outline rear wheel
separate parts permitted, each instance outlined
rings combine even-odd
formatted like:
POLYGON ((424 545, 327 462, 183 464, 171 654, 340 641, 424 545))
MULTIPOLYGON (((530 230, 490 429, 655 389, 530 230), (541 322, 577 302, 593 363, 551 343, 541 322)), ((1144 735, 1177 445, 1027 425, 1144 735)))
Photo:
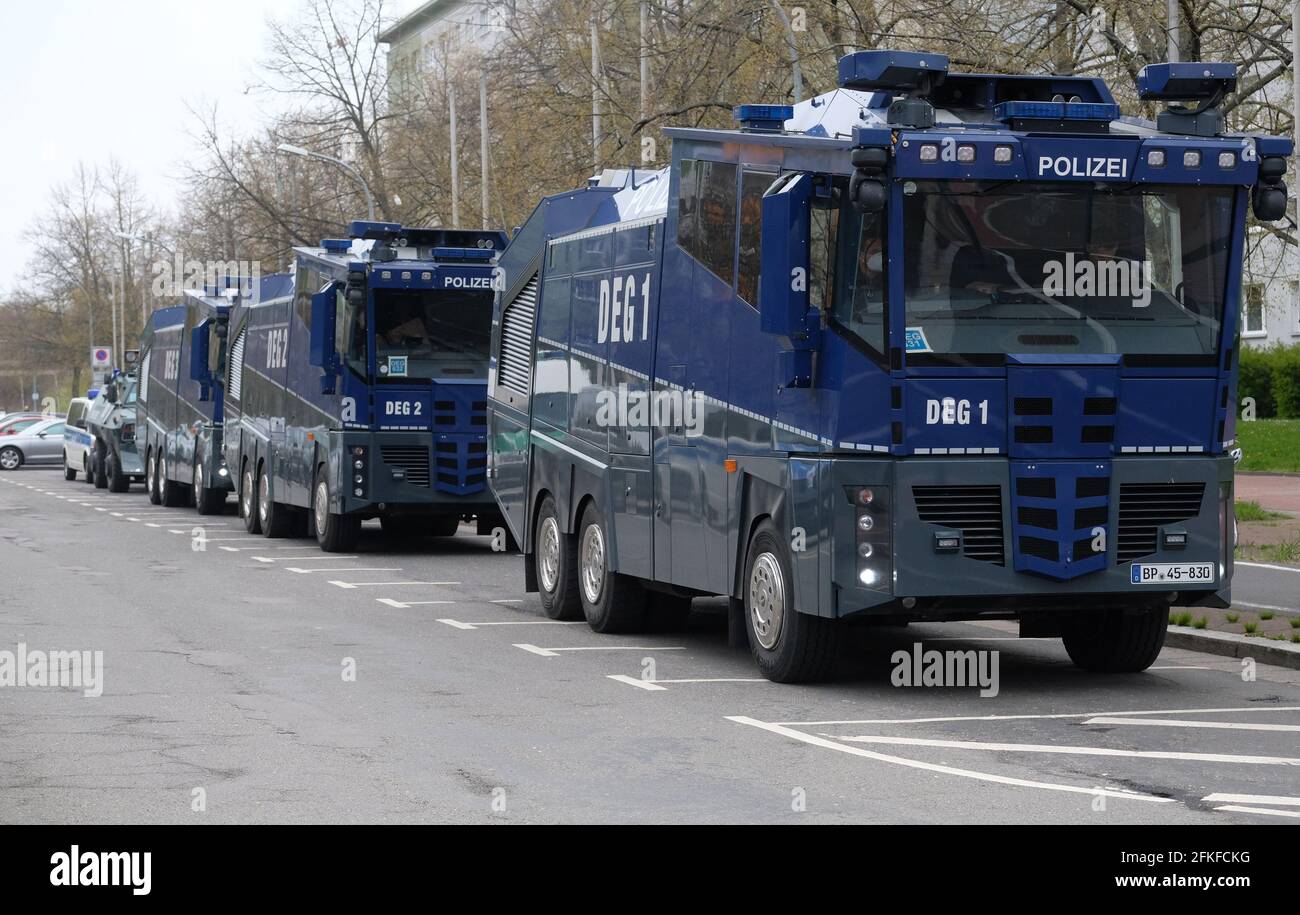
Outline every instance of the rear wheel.
POLYGON ((151 448, 147 454, 146 469, 146 487, 150 503, 154 505, 161 505, 161 494, 158 476, 158 466, 155 452, 151 448))
POLYGON ((318 470, 313 492, 312 523, 317 541, 324 552, 348 552, 354 549, 359 538, 361 522, 359 518, 331 512, 329 508, 330 502, 330 493, 325 466, 318 470))
POLYGON ((121 493, 129 491, 130 478, 123 473, 118 455, 114 450, 107 455, 105 462, 105 472, 107 487, 112 493, 121 493))
POLYGON ((68 465, 66 453, 65 452, 64 461, 64 479, 70 481, 74 481, 77 475, 77 471, 68 465))
POLYGON ((94 485, 93 464, 93 457, 92 453, 88 451, 83 459, 83 475, 85 482, 89 485, 94 485))
POLYGON ((605 633, 633 631, 644 627, 649 601, 647 592, 639 581, 611 570, 611 546, 600 511, 595 502, 589 502, 583 513, 579 535, 578 566, 579 589, 584 614, 590 627, 595 631, 605 633))
POLYGON ((193 483, 193 499, 197 512, 202 515, 208 515, 219 514, 223 511, 226 499, 226 494, 224 490, 209 489, 206 485, 206 476, 204 471, 202 457, 194 464, 193 483))
POLYGON ((1067 624, 1063 634, 1064 647, 1075 665, 1087 670, 1098 672, 1140 672, 1150 666, 1158 656, 1163 646, 1168 625, 1169 609, 1162 605, 1139 609, 1107 608, 1078 617, 1067 624))
POLYGON ((539 510, 534 540, 534 555, 535 571, 544 614, 553 620, 578 620, 583 618, 583 608, 578 592, 577 552, 573 536, 562 533, 554 499, 547 494, 539 510))
POLYGON ((826 679, 831 674, 841 630, 836 621, 796 612, 793 601, 791 566, 787 545, 769 520, 761 524, 751 541, 748 553, 743 596, 748 636, 751 652, 762 674, 769 679, 778 682, 808 682, 826 679))
POLYGON ((104 451, 102 445, 97 444, 92 454, 92 458, 91 471, 93 475, 93 483, 96 489, 105 489, 107 486, 107 479, 104 464, 104 451))
POLYGON ((181 507, 185 501, 185 492, 182 486, 169 478, 168 469, 168 461, 165 454, 159 459, 159 469, 158 473, 161 504, 167 507, 181 507))
POLYGON ((23 464, 23 455, 16 447, 8 446, 0 450, 0 469, 7 471, 13 471, 18 469, 23 464))
POLYGON ((259 474, 258 493, 258 519, 263 535, 269 538, 286 538, 292 533, 293 519, 290 507, 274 501, 271 481, 267 464, 264 463, 259 474))
POLYGON ((251 468, 246 462, 241 474, 239 500, 240 514, 244 521, 244 525, 247 532, 253 534, 261 534, 261 528, 256 505, 256 482, 251 468))

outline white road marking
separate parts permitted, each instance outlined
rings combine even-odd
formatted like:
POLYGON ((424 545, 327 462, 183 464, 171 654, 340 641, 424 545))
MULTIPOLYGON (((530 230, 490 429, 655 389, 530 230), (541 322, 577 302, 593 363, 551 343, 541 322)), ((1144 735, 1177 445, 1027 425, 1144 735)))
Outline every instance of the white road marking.
POLYGON ((872 719, 805 721, 800 722, 786 721, 777 724, 792 726, 817 726, 832 725, 937 723, 967 721, 1058 720, 1076 718, 1089 718, 1103 716, 1136 716, 1285 711, 1300 711, 1300 706, 1257 706, 1249 707, 1207 708, 1119 711, 1096 711, 1083 713, 1035 714, 936 717, 901 719, 872 719))
MULTIPOLYGON (((259 546, 233 547, 223 546, 218 549, 229 552, 252 551, 285 550, 303 550, 315 552, 319 552, 319 548, 313 545, 293 546, 286 545, 278 546, 269 546, 257 545, 259 546)), ((253 539, 250 534, 250 538, 232 538, 230 539, 241 540, 253 539)))
MULTIPOLYGON (((345 589, 353 589, 369 586, 438 586, 459 585, 461 582, 441 581, 400 581, 378 582, 348 582, 331 579, 330 584, 345 589)), ((401 569, 371 569, 367 568, 310 570, 289 568, 287 570, 304 574, 314 571, 338 572, 347 571, 401 571, 401 569)))
MULTIPOLYGON (((448 618, 442 618, 437 621, 461 630, 474 630, 484 627, 507 626, 546 625, 559 625, 564 626, 585 625, 585 621, 563 621, 543 619, 537 620, 507 621, 478 622, 470 623, 448 618)), ((449 601, 443 603, 454 603, 449 601)))
POLYGON ((1300 573, 1300 567, 1296 567, 1272 564, 1240 561, 1239 560, 1234 563, 1235 566, 1241 566, 1255 568, 1261 568, 1285 572, 1300 573))
POLYGON ((607 675, 607 678, 620 682, 648 691, 666 691, 667 688, 659 685, 653 681, 645 680, 618 673, 617 675, 607 675))
POLYGON ((1300 818, 1300 811, 1292 811, 1258 808, 1246 806, 1230 805, 1225 805, 1212 808, 1217 811, 1221 811, 1286 817, 1293 818, 1300 818))
POLYGON ((922 642, 938 642, 957 641, 961 642, 972 641, 1003 641, 1016 642, 1039 641, 1054 641, 1059 642, 1060 638, 1038 637, 1003 636, 995 637, 966 637, 955 636, 951 637, 932 637, 924 638, 922 642))
POLYGON ((1300 732, 1300 725, 1238 722, 1226 722, 1144 718, 1097 717, 1083 721, 1083 725, 1126 725, 1215 729, 1231 729, 1267 731, 1300 732))
POLYGON ((685 646, 592 646, 570 647, 544 648, 529 644, 514 644, 514 646, 523 650, 546 657, 555 657, 561 652, 594 651, 639 651, 650 652, 676 650, 685 650, 685 646))
MULTIPOLYGON (((365 572, 381 572, 400 571, 403 569, 397 568, 363 567, 349 568, 351 567, 309 569, 297 567, 287 567, 283 570, 290 572, 300 574, 331 573, 360 571, 365 572)), ((340 587, 352 587, 352 585, 346 585, 341 583, 331 582, 333 584, 339 584, 340 587)), ((327 558, 334 558, 332 555, 327 558)))
POLYGON ((1268 804, 1282 806, 1300 806, 1300 797, 1222 793, 1213 793, 1202 798, 1203 802, 1212 803, 1245 804, 1249 805, 1268 804))
POLYGON ((1176 803, 1175 799, 1113 789, 1095 788, 1027 780, 898 757, 843 744, 792 729, 779 724, 759 721, 745 716, 727 716, 727 720, 754 727, 810 744, 866 758, 912 768, 1011 786, 1042 789, 1155 803, 1176 803))
POLYGON ((1170 665, 1168 666, 1154 666, 1146 669, 1153 671, 1176 670, 1203 670, 1223 672, 1232 672, 1225 668, 1205 666, 1177 665, 1170 665))
POLYGON ((413 601, 403 602, 388 598, 381 598, 376 601, 398 609, 407 609, 413 606, 422 605, 449 605, 455 603, 454 601, 413 601))
POLYGON ((251 560, 263 563, 272 563, 280 561, 292 561, 296 562, 300 561, 319 560, 345 560, 358 559, 360 556, 352 555, 347 555, 327 554, 323 553, 318 556, 288 557, 273 557, 257 556, 249 557, 251 560))
POLYGON ((159 528, 162 527, 158 524, 149 522, 145 522, 146 526, 148 526, 152 528, 159 528))
POLYGON ((1293 614, 1300 614, 1300 609, 1274 605, 1262 604, 1233 600, 1232 602, 1234 607, 1240 607, 1258 610, 1267 610, 1293 614))
POLYGON ((520 599, 504 599, 502 600, 493 600, 489 602, 497 604, 505 604, 520 603, 523 601, 520 599))
POLYGON ((1072 755, 1083 755, 1246 764, 1300 766, 1300 758, 1167 751, 1144 751, 1094 747, 1010 743, 903 737, 897 736, 868 735, 852 736, 824 734, 828 739, 853 743, 893 745, 1002 752, 1015 752, 1072 755))

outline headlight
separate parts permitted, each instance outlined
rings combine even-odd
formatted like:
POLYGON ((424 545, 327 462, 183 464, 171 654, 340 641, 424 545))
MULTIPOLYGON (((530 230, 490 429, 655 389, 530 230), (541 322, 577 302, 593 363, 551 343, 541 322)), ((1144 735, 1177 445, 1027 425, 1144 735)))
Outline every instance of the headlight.
POLYGON ((846 486, 846 494, 854 509, 855 553, 857 580, 862 587, 889 592, 892 588, 891 526, 889 488, 881 486, 846 486))

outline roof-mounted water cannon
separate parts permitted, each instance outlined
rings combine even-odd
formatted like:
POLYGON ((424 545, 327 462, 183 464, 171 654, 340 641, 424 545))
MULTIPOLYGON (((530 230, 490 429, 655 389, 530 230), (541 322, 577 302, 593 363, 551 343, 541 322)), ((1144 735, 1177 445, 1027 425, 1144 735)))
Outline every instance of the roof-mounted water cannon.
POLYGON ((1157 115, 1157 129, 1162 132, 1207 137, 1219 136, 1223 130, 1223 116, 1217 107, 1227 93, 1235 90, 1237 85, 1236 65, 1231 63, 1167 62, 1144 66, 1137 79, 1138 96, 1144 101, 1176 101, 1197 103, 1193 105, 1172 105, 1157 115))
POLYGON ((839 85, 846 89, 890 92, 903 97, 894 98, 888 110, 888 123, 895 126, 924 129, 935 125, 934 108, 928 97, 947 75, 949 62, 947 55, 893 50, 870 50, 846 55, 839 60, 839 85))

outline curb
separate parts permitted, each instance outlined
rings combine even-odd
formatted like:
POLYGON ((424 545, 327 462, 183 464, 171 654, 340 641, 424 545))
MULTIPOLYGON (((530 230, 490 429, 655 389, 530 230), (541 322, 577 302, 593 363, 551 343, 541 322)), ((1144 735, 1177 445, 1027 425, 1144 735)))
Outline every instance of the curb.
POLYGON ((1300 644, 1281 642, 1269 639, 1169 625, 1164 646, 1235 658, 1251 658, 1259 662, 1300 670, 1300 644))
POLYGON ((1300 478, 1300 472, 1292 471, 1267 471, 1243 470, 1237 469, 1234 474, 1241 476, 1275 477, 1290 478, 1300 478))

